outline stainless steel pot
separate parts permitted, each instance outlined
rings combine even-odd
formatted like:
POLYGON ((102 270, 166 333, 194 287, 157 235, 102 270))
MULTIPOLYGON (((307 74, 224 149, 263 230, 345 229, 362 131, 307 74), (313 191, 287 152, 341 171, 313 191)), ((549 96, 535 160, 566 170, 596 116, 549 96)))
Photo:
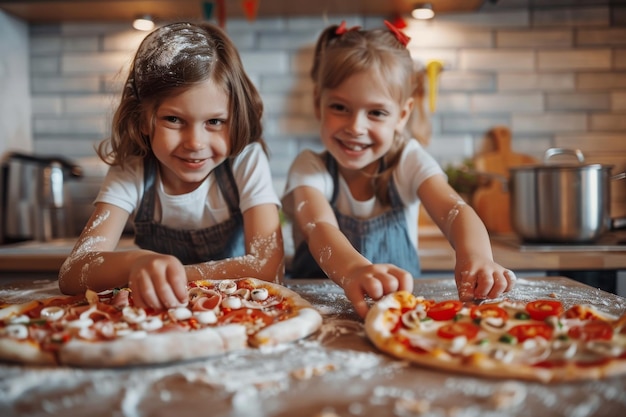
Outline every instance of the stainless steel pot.
POLYGON ((543 164, 514 167, 510 168, 509 190, 510 194, 512 228, 523 240, 528 241, 581 243, 594 241, 610 228, 610 180, 625 177, 621 174, 611 177, 612 165, 587 164, 581 151, 551 147, 545 154, 543 164), (549 163, 551 158, 563 154, 576 156, 576 163, 567 162, 549 163))

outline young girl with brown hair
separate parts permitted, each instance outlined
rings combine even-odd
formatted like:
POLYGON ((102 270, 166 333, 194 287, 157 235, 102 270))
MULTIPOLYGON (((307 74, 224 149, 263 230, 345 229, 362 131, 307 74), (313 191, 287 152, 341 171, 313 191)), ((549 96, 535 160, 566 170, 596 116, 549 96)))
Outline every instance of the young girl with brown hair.
POLYGON ((283 202, 284 210, 294 221, 294 241, 296 248, 292 271, 294 277, 328 277, 341 286, 359 314, 364 317, 368 309, 366 295, 376 300, 387 293, 402 289, 412 291, 414 278, 420 275, 417 239, 418 210, 421 203, 456 251, 455 276, 460 298, 464 300, 493 298, 512 288, 516 275, 493 261, 489 237, 481 220, 450 186, 441 168, 417 141, 405 136, 406 124, 412 109, 415 83, 413 62, 406 47, 409 38, 386 21, 387 29, 364 30, 333 25, 324 30, 317 42, 311 75, 313 80, 315 113, 321 124, 321 140, 327 151, 320 154, 305 149, 296 159, 290 169, 283 202))
POLYGON ((261 119, 263 108, 259 94, 245 73, 235 46, 221 29, 211 24, 174 23, 155 30, 144 39, 135 55, 112 125, 112 138, 100 144, 98 155, 111 166, 95 202, 95 209, 72 252, 59 271, 59 286, 63 293, 73 294, 83 292, 88 288, 96 291, 128 285, 133 292, 135 302, 141 307, 166 308, 187 303, 187 282, 192 280, 253 277, 276 282, 283 276, 283 244, 278 211, 281 204, 273 188, 262 133, 261 119), (114 251, 130 215, 132 218, 138 250, 114 251))

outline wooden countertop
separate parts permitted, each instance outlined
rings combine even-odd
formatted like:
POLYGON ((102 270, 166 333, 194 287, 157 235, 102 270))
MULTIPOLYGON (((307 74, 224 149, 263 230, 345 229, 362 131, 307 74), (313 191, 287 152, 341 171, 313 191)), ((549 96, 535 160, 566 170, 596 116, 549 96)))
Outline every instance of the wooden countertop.
MULTIPOLYGON (((511 239, 499 239, 495 236, 492 240, 492 246, 495 260, 502 265, 512 270, 531 271, 602 270, 626 270, 626 245, 623 251, 579 251, 565 250, 544 252, 532 251, 523 251, 514 245, 510 244, 511 239)), ((71 250, 74 243, 74 239, 59 239, 46 243, 32 242, 0 247, 0 274, 11 271, 56 273, 71 250)), ((423 273, 436 272, 450 272, 454 270, 455 259, 454 252, 448 243, 440 233, 428 230, 419 237, 419 252, 423 273)), ((132 238, 122 239, 118 248, 123 251, 134 247, 132 238)))
MULTIPOLYGON (((199 413, 223 417, 346 416, 374 417, 395 415, 406 416, 428 415, 447 416, 534 416, 555 417, 577 415, 592 417, 626 415, 626 405, 622 395, 626 389, 626 376, 577 383, 545 384, 483 378, 411 365, 378 352, 365 336, 362 321, 355 313, 340 288, 326 280, 291 279, 284 283, 310 302, 322 313, 324 321, 321 329, 309 338, 274 348, 246 350, 187 362, 151 366, 102 369, 24 366, 0 363, 0 381, 3 415, 124 416, 194 416, 199 413), (508 386, 520 393, 522 401, 500 404, 492 402, 494 398, 508 386)), ((555 295, 566 305, 585 302, 612 314, 621 315, 626 311, 626 299, 562 277, 519 278, 517 287, 509 294, 512 299, 527 300, 555 295)), ((41 281, 0 284, 0 298, 26 300, 58 295, 56 281, 41 281)), ((420 279, 415 281, 415 293, 425 297, 442 300, 457 295, 453 279, 420 279)))
MULTIPOLYGON (((492 248, 495 261, 512 270, 537 271, 598 270, 626 270, 626 245, 622 251, 592 250, 588 251, 574 250, 558 250, 544 251, 522 250, 514 244, 510 243, 514 241, 508 235, 501 239, 492 236, 492 248)), ((455 259, 454 252, 447 241, 441 236, 432 236, 420 237, 419 246, 420 259, 423 271, 450 271, 454 269, 455 259)))

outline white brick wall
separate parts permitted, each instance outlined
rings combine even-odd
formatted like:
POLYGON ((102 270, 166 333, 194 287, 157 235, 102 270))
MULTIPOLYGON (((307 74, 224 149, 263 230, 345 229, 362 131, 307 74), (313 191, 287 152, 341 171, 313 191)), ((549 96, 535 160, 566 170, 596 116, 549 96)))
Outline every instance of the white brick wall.
MULTIPOLYGON (((626 159, 626 16, 612 14, 609 6, 582 6, 577 8, 543 7, 532 11, 524 0, 500 0, 497 5, 489 4, 479 13, 440 16, 428 23, 410 21, 406 31, 412 40, 409 46, 412 56, 422 66, 431 58, 445 61, 445 70, 440 76, 437 109, 431 120, 433 135, 428 149, 441 164, 456 163, 482 149, 485 131, 497 124, 512 128, 514 150, 541 157, 550 146, 572 146, 593 150, 601 137, 604 151, 594 156, 605 160, 626 159)), ((30 29, 30 75, 33 116, 32 127, 36 152, 56 152, 60 149, 70 157, 92 157, 94 144, 108 135, 111 112, 129 62, 143 35, 120 24, 83 24, 33 25, 30 29)), ((312 85, 308 77, 314 42, 327 23, 347 20, 347 24, 368 28, 382 25, 383 17, 342 16, 259 19, 251 23, 244 19, 228 21, 226 29, 238 47, 245 67, 260 91, 265 104, 264 130, 271 152, 276 190, 281 191, 289 164, 298 151, 306 147, 320 148, 311 102, 312 85)), ((625 203, 619 201, 619 209, 626 213, 625 203)))

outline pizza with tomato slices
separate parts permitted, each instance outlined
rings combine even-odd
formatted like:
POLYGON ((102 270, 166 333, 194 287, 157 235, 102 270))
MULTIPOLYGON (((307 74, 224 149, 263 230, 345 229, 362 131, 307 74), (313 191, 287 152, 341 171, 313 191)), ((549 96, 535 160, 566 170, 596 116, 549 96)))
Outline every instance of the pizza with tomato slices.
POLYGON ((309 302, 296 293, 283 286, 251 278, 218 281, 208 280, 190 282, 188 286, 189 301, 187 306, 164 310, 145 309, 134 305, 132 294, 129 288, 120 288, 96 293, 89 290, 82 296, 60 296, 17 304, 0 303, 0 360, 30 364, 106 367, 166 363, 207 357, 232 351, 291 342, 309 336, 321 326, 322 318, 309 302))
POLYGON ((395 357, 420 365, 450 371, 497 378, 510 378, 550 382, 598 379, 626 373, 626 314, 616 318, 589 305, 574 305, 566 309, 557 298, 538 299, 527 302, 505 300, 475 304, 462 303, 458 300, 431 300, 402 291, 386 295, 371 308, 365 320, 365 327, 368 338, 378 349, 395 357))

